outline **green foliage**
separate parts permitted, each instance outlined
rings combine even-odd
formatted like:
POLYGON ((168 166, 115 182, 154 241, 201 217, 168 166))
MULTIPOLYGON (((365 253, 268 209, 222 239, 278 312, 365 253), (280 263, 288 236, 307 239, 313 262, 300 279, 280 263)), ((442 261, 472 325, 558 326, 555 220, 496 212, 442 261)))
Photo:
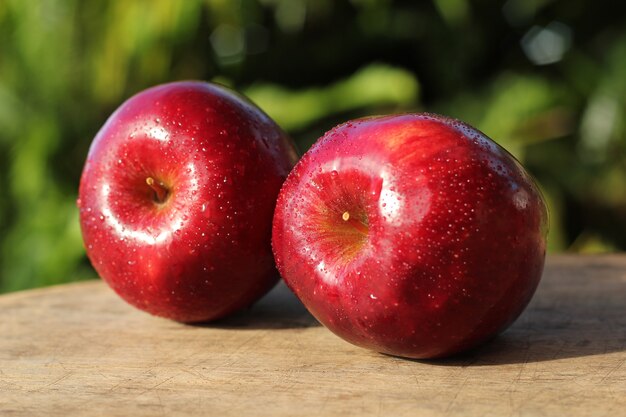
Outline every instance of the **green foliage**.
POLYGON ((207 79, 229 84, 248 95, 292 134, 303 151, 328 128, 349 118, 403 111, 436 111, 460 118, 478 127, 521 159, 540 182, 551 208, 550 251, 596 252, 626 249, 626 23, 622 14, 587 0, 520 1, 434 0, 430 2, 379 0, 184 0, 112 0, 105 2, 72 0, 0 1, 0 182, 4 191, 0 200, 0 292, 94 277, 82 246, 75 205, 79 177, 90 141, 111 112, 130 95, 153 84, 182 79, 207 79))
POLYGON ((255 85, 245 90, 246 95, 262 108, 280 124, 284 129, 291 130, 302 129, 323 118, 334 114, 362 109, 372 106, 381 106, 386 104, 398 106, 409 106, 416 102, 418 90, 418 83, 414 76, 408 71, 383 65, 372 64, 359 70, 348 78, 322 88, 312 88, 295 91, 290 91, 278 85, 268 84, 255 85))

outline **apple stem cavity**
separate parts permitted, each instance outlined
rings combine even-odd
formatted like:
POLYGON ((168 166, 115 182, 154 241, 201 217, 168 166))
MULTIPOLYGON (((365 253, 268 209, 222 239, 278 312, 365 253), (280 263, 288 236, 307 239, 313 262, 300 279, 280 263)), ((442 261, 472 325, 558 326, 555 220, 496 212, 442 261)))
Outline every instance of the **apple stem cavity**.
POLYGON ((156 203, 161 204, 165 203, 167 199, 169 194, 169 190, 163 183, 159 181, 159 182, 155 181, 152 177, 146 177, 146 184, 152 189, 153 193, 153 198, 156 203))
POLYGON ((342 215, 342 220, 346 222, 356 229, 356 230, 364 235, 368 235, 368 228, 366 224, 365 224, 361 221, 352 217, 348 211, 345 211, 342 215))

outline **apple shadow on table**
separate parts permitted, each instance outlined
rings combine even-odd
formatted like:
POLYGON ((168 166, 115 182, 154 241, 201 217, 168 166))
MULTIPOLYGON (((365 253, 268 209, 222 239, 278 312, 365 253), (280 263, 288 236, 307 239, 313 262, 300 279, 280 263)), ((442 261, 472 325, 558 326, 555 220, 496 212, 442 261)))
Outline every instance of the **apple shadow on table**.
POLYGON ((282 280, 274 288, 256 303, 249 308, 241 311, 225 318, 211 323, 201 324, 196 325, 223 329, 244 330, 269 329, 283 329, 306 328, 320 325, 297 298, 288 288, 282 280))
MULTIPOLYGON (((598 285, 589 287, 590 278, 580 279, 576 278, 555 280, 544 278, 527 310, 508 330, 482 346, 465 353, 446 359, 423 361, 419 362, 437 366, 491 366, 509 364, 540 362, 626 351, 626 283, 621 276, 623 269, 601 263, 591 266, 598 275, 597 279, 598 285)), ((251 308, 221 320, 201 326, 238 330, 307 328, 320 325, 282 281, 277 286, 251 308)), ((564 274, 571 273, 565 268, 564 274)))
POLYGON ((611 265, 594 265, 595 270, 600 274, 583 282, 577 279, 542 282, 533 300, 525 312, 508 330, 482 346, 468 352, 446 359, 419 362, 442 366, 487 366, 548 361, 589 356, 626 351, 626 282, 621 275, 623 269, 610 271, 611 265), (589 284, 595 280, 597 284, 589 289, 589 284))

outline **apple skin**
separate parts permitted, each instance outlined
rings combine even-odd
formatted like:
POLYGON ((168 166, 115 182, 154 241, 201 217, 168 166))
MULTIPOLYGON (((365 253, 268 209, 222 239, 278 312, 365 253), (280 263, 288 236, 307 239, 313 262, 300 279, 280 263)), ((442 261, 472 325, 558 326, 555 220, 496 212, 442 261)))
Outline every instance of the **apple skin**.
POLYGON ((532 179, 511 155, 479 131, 459 121, 432 114, 407 114, 362 119, 345 123, 328 132, 306 153, 290 174, 280 192, 273 223, 273 249, 279 271, 288 285, 317 319, 334 333, 353 344, 391 355, 420 359, 444 357, 472 348, 500 333, 519 316, 530 300, 540 280, 545 259, 548 213, 543 197, 532 179))
POLYGON ((139 93, 120 106, 101 129, 91 145, 81 179, 78 200, 80 223, 88 257, 98 273, 124 300, 136 307, 152 314, 182 322, 198 322, 216 319, 249 305, 269 290, 279 280, 271 250, 271 223, 277 195, 284 180, 298 158, 293 143, 271 119, 246 99, 223 87, 207 83, 189 81, 160 85, 139 93), (154 188, 146 183, 152 181, 154 188))

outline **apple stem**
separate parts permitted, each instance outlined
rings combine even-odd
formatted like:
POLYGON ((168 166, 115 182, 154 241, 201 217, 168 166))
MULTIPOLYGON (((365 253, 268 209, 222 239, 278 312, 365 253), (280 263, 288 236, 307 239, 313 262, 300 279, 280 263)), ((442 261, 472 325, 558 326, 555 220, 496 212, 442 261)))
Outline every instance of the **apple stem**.
POLYGON ((151 176, 146 179, 146 184, 152 189, 154 194, 153 197, 155 201, 160 204, 164 203, 168 197, 169 191, 167 187, 161 182, 156 182, 151 176))
POLYGON ((369 234, 368 233, 368 228, 366 224, 365 224, 361 221, 352 217, 348 211, 345 211, 342 215, 342 220, 349 223, 352 226, 359 232, 365 235, 369 234))

